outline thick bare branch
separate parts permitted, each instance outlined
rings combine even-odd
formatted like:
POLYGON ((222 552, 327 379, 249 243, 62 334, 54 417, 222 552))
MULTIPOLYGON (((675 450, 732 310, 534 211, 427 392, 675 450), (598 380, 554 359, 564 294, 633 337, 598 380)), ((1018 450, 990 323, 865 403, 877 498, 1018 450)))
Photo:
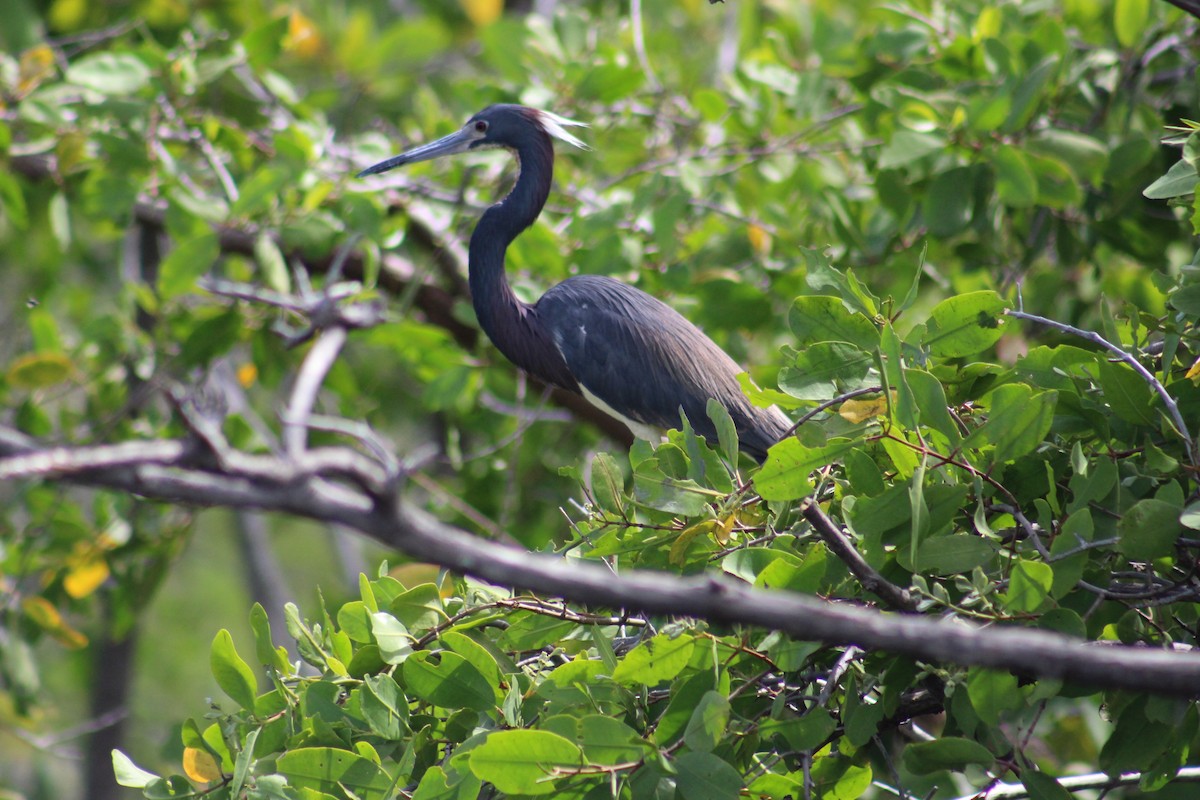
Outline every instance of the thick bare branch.
MULTIPOLYGON (((960 621, 930 619, 916 615, 894 614, 787 592, 761 590, 715 575, 683 577, 635 569, 616 575, 605 565, 524 551, 484 541, 401 502, 382 504, 359 487, 369 482, 365 475, 344 485, 330 482, 331 475, 305 473, 286 459, 240 454, 226 456, 227 473, 189 466, 183 453, 177 463, 153 463, 154 446, 147 463, 95 469, 94 448, 55 448, 56 474, 77 483, 122 490, 165 502, 280 511, 352 527, 413 557, 504 586, 521 588, 578 602, 642 613, 685 615, 779 630, 800 639, 889 651, 931 662, 999 668, 1030 676, 1068 680, 1098 686, 1191 697, 1200 692, 1200 652, 1092 644, 1057 634, 1014 626, 982 627, 960 621), (69 469, 70 453, 80 453, 80 469, 69 469)), ((50 449, 11 429, 0 427, 0 457, 27 456, 50 449)), ((370 463, 352 452, 340 467, 370 463)))

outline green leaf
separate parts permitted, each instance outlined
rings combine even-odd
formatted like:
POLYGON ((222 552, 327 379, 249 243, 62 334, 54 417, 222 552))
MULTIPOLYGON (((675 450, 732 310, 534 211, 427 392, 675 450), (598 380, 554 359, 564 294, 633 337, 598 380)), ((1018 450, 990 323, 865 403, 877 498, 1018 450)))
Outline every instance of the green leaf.
POLYGON ((1135 701, 1128 704, 1119 714, 1113 732, 1103 746, 1099 755, 1099 767, 1109 775, 1146 770, 1153 762, 1171 743, 1178 734, 1174 727, 1148 718, 1145 712, 1145 703, 1135 701))
POLYGON ((424 583, 403 591, 388 604, 388 609, 405 627, 410 632, 422 632, 439 624, 447 618, 442 608, 440 591, 434 583, 424 583))
POLYGON ((436 654, 425 651, 416 651, 403 662, 403 676, 405 684, 413 695, 434 705, 444 708, 467 708, 477 711, 492 711, 496 706, 494 690, 485 677, 461 655, 447 651, 436 654))
POLYGON ((484 742, 469 752, 468 761, 471 772, 480 779, 492 783, 500 792, 529 795, 549 794, 556 790, 552 776, 554 769, 575 770, 583 765, 583 755, 579 747, 572 742, 552 732, 539 730, 509 730, 490 733, 484 742))
POLYGON ((726 407, 714 398, 709 398, 706 404, 706 414, 713 423, 718 435, 718 442, 721 454, 729 464, 734 465, 738 463, 739 442, 735 425, 726 407))
POLYGON ((795 438, 789 438, 771 447, 766 461, 754 479, 755 490, 766 500, 790 500, 806 496, 813 489, 807 477, 815 469, 833 463, 860 444, 859 440, 843 439, 821 447, 808 447, 795 438))
POLYGON ((245 217, 254 215, 270 208, 273 204, 278 203, 281 190, 293 182, 291 171, 269 162, 257 170, 238 186, 238 199, 232 204, 230 211, 232 215, 245 217))
POLYGON ((139 768, 130 758, 118 749, 113 749, 112 754, 113 769, 116 781, 119 785, 131 788, 143 788, 151 781, 159 779, 158 775, 139 768))
POLYGON ((1097 364, 1099 382, 1106 401, 1118 417, 1134 424, 1157 427, 1158 423, 1157 414, 1151 407, 1154 397, 1149 384, 1127 364, 1104 361, 1097 364))
POLYGON ((1195 166, 1186 161, 1181 159, 1171 166, 1166 174, 1158 178, 1143 191, 1143 195, 1149 199, 1169 199, 1194 193, 1200 177, 1195 166))
POLYGON ((276 763, 277 772, 286 777, 290 786, 303 790, 307 789, 339 797, 346 796, 342 789, 353 792, 353 796, 359 800, 386 800, 391 796, 393 781, 379 766, 369 759, 349 751, 325 747, 310 747, 291 750, 280 757, 276 763))
POLYGON ((611 677, 615 682, 627 684, 638 684, 651 687, 675 677, 687 666, 695 645, 694 637, 682 635, 673 638, 665 634, 660 634, 634 648, 619 662, 611 677))
POLYGON ((956 737, 945 737, 934 741, 920 742, 908 745, 904 750, 902 756, 905 767, 914 773, 921 775, 947 770, 959 771, 970 765, 988 766, 993 763, 994 757, 984 746, 972 740, 956 737))
POLYGON ((995 726, 1000 724, 1002 714, 1018 711, 1024 707, 1016 676, 1008 672, 978 667, 974 667, 969 670, 967 682, 967 691, 972 705, 980 718, 989 725, 995 726))
POLYGON ((27 228, 29 223, 28 210, 24 193, 19 182, 9 172, 0 172, 0 208, 14 227, 22 230, 27 228))
POLYGON ((164 300, 171 299, 191 291, 198 279, 209 271, 220 254, 219 244, 215 233, 209 231, 178 243, 161 263, 157 283, 158 292, 164 300))
POLYGON ((620 469, 612 455, 606 452, 599 452, 592 458, 591 481, 592 496, 598 507, 603 510, 623 514, 624 504, 624 479, 620 469))
POLYGON ((986 562, 996 551, 996 546, 988 540, 979 536, 963 533, 957 533, 948 535, 932 536, 921 541, 917 549, 916 567, 919 572, 940 575, 949 575, 967 573, 986 562))
POLYGON ((1019 559, 1015 564, 1010 575, 1009 588, 1003 596, 1005 606, 1012 614, 1033 613, 1039 610, 1048 599, 1053 582, 1053 572, 1050 566, 1042 562, 1019 559))
POLYGON ((1150 0, 1116 0, 1114 11, 1114 26, 1118 41, 1123 48, 1131 48, 1139 44, 1149 22, 1150 8, 1150 0))
POLYGON ((761 725, 761 732, 764 737, 781 736, 787 743, 790 748, 799 751, 810 751, 821 747, 837 728, 837 722, 824 708, 815 708, 802 716, 784 720, 768 720, 761 725))
POLYGON ((383 612, 370 614, 371 632, 379 648, 380 655, 388 664, 398 664, 405 660, 412 652, 412 646, 415 639, 401 622, 389 613, 383 612))
POLYGON ((881 151, 877 167, 880 171, 902 166, 934 153, 946 150, 948 143, 944 135, 933 133, 927 133, 901 129, 896 132, 881 151))
POLYGON ((1124 513, 1117 525, 1117 532, 1119 536, 1118 550, 1132 560, 1146 561, 1169 555, 1173 552, 1174 546, 1182 531, 1180 523, 1181 508, 1175 504, 1156 499, 1145 499, 1136 503, 1124 513))
POLYGON ((575 742, 582 750, 586 762, 590 764, 611 765, 637 761, 644 755, 646 748, 635 731, 619 719, 598 714, 590 714, 582 717, 559 715, 545 719, 540 727, 575 742))
POLYGON ((1007 319, 1002 313, 1010 305, 994 291, 977 291, 950 297, 935 306, 926 325, 924 343, 934 355, 946 358, 956 358, 974 355, 993 345, 1004 334, 1007 319))
POLYGON ((210 664, 212 673, 219 687, 232 699, 245 709, 253 711, 257 692, 257 683, 254 672, 241 658, 236 651, 232 638, 228 630, 221 629, 212 642, 210 654, 210 664))
POLYGON ((254 255, 262 278, 267 287, 284 294, 291 293, 291 281, 285 258, 273 238, 268 233, 262 233, 255 239, 254 248, 254 255))
POLYGON ((250 614, 250 625, 255 641, 255 653, 259 664, 273 668, 284 674, 290 673, 291 669, 285 648, 276 648, 273 642, 269 618, 261 604, 256 602, 252 607, 250 614))
POLYGON ((872 385, 867 379, 875 363, 873 355, 852 344, 841 342, 819 342, 811 345, 797 352, 793 364, 785 367, 779 372, 779 385, 782 390, 801 400, 823 401, 842 393, 872 385))
POLYGON ((790 327, 796 339, 796 346, 800 347, 818 342, 835 341, 847 342, 867 351, 873 351, 878 347, 879 333, 874 323, 862 314, 848 311, 840 298, 825 296, 801 296, 796 298, 789 312, 788 319, 790 327))
POLYGON ((710 690, 704 694, 689 721, 684 736, 684 740, 689 749, 699 752, 710 752, 719 744, 729 722, 731 711, 730 702, 724 694, 710 690))
POLYGON ((742 779, 738 772, 727 762, 710 753, 698 752, 686 752, 671 763, 676 771, 676 785, 681 800, 736 800, 740 795, 743 785, 742 779))
POLYGON ((1029 794, 1030 800, 1073 800, 1073 795, 1051 776, 1031 769, 1024 769, 1021 773, 1021 779, 1029 794))
POLYGON ((928 188, 923 206, 923 213, 927 227, 932 235, 940 237, 951 237, 963 231, 970 223, 973 217, 975 182, 976 171, 970 167, 955 167, 936 176, 928 188))
POLYGON ((1014 208, 1026 208, 1035 204, 1037 199, 1037 181, 1024 155, 1012 145, 1002 144, 991 153, 991 161, 996 174, 996 189, 1002 203, 1014 208))
POLYGON ((989 411, 987 421, 963 440, 962 448, 981 448, 988 444, 996 446, 992 456, 992 463, 997 464, 1007 463, 1033 450, 1041 444, 1050 428, 1058 394, 1053 391, 1035 392, 1026 384, 1006 384, 995 389, 989 396, 989 411))
POLYGON ((144 62, 131 53, 99 52, 82 58, 69 66, 65 76, 67 82, 109 96, 132 94, 150 84, 151 72, 144 62))
POLYGON ((1078 180, 1097 185, 1103 182, 1109 155, 1109 148, 1094 137, 1078 132, 1055 128, 1049 128, 1039 132, 1028 140, 1027 146, 1033 153, 1056 158, 1070 169, 1078 180))
POLYGON ((388 740, 399 740, 407 729, 408 709, 408 702, 398 684, 390 675, 364 676, 360 700, 363 717, 375 733, 388 740))

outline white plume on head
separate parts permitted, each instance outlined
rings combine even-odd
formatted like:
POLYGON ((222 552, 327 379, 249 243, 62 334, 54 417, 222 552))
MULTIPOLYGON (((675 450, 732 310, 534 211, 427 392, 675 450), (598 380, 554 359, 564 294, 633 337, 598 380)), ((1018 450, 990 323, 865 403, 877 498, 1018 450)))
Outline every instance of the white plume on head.
POLYGON ((545 131, 551 136, 578 148, 586 150, 590 149, 587 144, 566 130, 567 127, 588 127, 587 123, 571 119, 543 110, 537 110, 538 119, 545 131))

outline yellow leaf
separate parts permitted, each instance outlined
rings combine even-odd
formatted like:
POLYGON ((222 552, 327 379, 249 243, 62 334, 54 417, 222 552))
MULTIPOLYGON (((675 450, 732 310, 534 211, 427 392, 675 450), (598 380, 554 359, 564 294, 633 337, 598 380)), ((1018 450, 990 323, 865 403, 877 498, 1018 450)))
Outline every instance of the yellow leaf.
POLYGON ((756 224, 750 224, 747 229, 747 236, 751 246, 755 253, 760 255, 764 255, 770 252, 772 241, 771 235, 761 226, 756 224))
POLYGON ((489 25, 499 18, 503 9, 503 0, 460 0, 465 13, 475 26, 482 27, 489 25))
POLYGON ((81 649, 89 643, 86 636, 71 627, 62 617, 59 610, 41 596, 25 597, 22 601, 22 609, 30 620, 41 628, 62 645, 72 649, 81 649))
POLYGON ((876 417, 886 415, 887 405, 885 398, 880 397, 866 400, 852 399, 846 401, 839 407, 838 414, 849 422, 857 424, 876 417))
POLYGON ((729 542, 732 529, 737 520, 736 514, 729 514, 716 526, 713 532, 714 537, 718 544, 724 546, 729 542))
POLYGON ((712 532, 717 524, 716 520, 708 519, 695 524, 685 529, 672 544, 669 554, 669 561, 672 565, 681 566, 686 562, 687 552, 692 541, 698 536, 712 532))
POLYGON ((64 588, 71 597, 78 599, 88 596, 104 583, 110 573, 107 563, 103 558, 93 556, 74 561, 64 579, 64 588))
POLYGON ((223 775, 218 764, 211 754, 205 750, 188 746, 184 751, 183 758, 183 770, 188 778, 197 782, 206 783, 221 779, 223 775))
POLYGON ((55 71, 55 56, 52 48, 45 44, 40 44, 24 51, 20 56, 18 74, 17 97, 24 97, 34 90, 45 80, 53 75, 55 71))
POLYGON ((239 366, 237 370, 237 379, 243 388, 249 388, 256 382, 258 375, 258 371, 256 365, 250 361, 239 366))
POLYGON ((289 14, 288 25, 288 32, 284 42, 285 48, 302 59, 313 59, 320 55, 324 49, 325 45, 320 33, 316 26, 311 19, 299 11, 294 10, 289 14))
POLYGON ((22 389, 35 389, 47 387, 64 381, 72 374, 72 364, 68 357, 60 353, 49 352, 45 353, 32 353, 14 360, 7 371, 6 379, 12 386, 22 389))
POLYGON ((1200 382, 1199 377, 1200 379, 1200 358, 1198 358, 1189 369, 1186 374, 1185 377, 1192 380, 1194 382, 1200 382))

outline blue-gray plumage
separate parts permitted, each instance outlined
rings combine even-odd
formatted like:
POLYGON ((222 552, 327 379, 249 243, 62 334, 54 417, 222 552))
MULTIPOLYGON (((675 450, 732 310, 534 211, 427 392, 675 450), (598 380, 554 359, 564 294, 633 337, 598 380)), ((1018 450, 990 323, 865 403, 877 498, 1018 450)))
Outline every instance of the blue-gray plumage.
POLYGON ((480 327, 504 355, 518 367, 551 384, 579 394, 623 420, 638 436, 651 437, 654 431, 679 426, 681 409, 697 432, 714 442, 717 433, 705 410, 709 397, 726 407, 737 430, 742 450, 761 462, 768 448, 786 433, 791 423, 777 408, 758 408, 748 401, 735 377, 743 370, 706 335, 670 307, 638 289, 607 277, 586 275, 567 278, 530 306, 515 297, 505 277, 504 262, 507 246, 538 217, 549 195, 554 157, 552 137, 583 146, 564 126, 579 124, 545 112, 515 105, 493 105, 474 115, 460 131, 365 169, 358 177, 377 174, 405 164, 488 147, 504 147, 515 153, 521 170, 511 193, 484 213, 472 234, 469 250, 469 284, 480 327))

